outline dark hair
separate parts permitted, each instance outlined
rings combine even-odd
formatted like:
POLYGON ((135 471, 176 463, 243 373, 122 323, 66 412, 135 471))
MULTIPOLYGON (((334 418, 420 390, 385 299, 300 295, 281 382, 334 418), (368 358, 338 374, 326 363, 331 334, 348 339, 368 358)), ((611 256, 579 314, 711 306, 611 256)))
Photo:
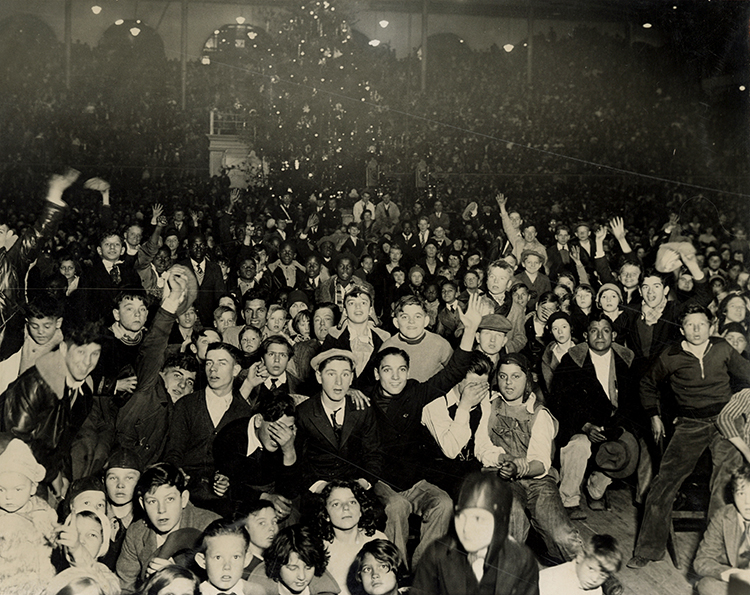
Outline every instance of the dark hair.
POLYGON ((371 304, 373 303, 373 298, 371 294, 368 290, 360 286, 356 286, 347 292, 344 298, 344 306, 350 298, 356 298, 362 296, 366 296, 371 304))
POLYGON ((293 398, 287 394, 281 393, 272 393, 269 391, 263 391, 260 394, 255 413, 259 413, 265 422, 275 422, 285 415, 295 418, 295 404, 293 398))
POLYGON ((736 467, 732 473, 730 479, 730 484, 732 492, 736 491, 741 481, 750 482, 750 463, 744 461, 740 466, 736 467))
POLYGON ((263 555, 265 563, 266 576, 279 583, 281 567, 287 564, 292 553, 296 553, 299 558, 307 565, 315 568, 315 576, 322 576, 328 563, 329 556, 324 547, 323 542, 310 528, 299 525, 295 525, 285 528, 280 531, 266 550, 263 555))
POLYGON ((612 320, 602 311, 600 310, 593 309, 591 314, 588 318, 588 321, 586 327, 587 333, 591 324, 595 322, 607 322, 609 325, 611 330, 615 330, 612 320))
POLYGON ((334 479, 327 484, 320 493, 318 501, 318 509, 316 515, 317 533, 324 541, 332 541, 334 537, 334 529, 326 508, 328 499, 333 490, 338 488, 351 490, 361 509, 361 517, 357 526, 364 531, 366 536, 372 536, 376 529, 377 515, 374 500, 361 485, 354 480, 348 480, 334 479))
POLYGON ((285 347, 290 358, 293 356, 293 347, 289 341, 282 335, 271 335, 262 341, 258 351, 262 354, 266 355, 271 345, 281 345, 285 347))
POLYGON ((256 501, 242 501, 237 503, 237 510, 234 516, 235 521, 240 520, 244 523, 247 521, 247 517, 254 515, 263 510, 271 508, 275 514, 275 509, 273 504, 270 500, 260 499, 256 501))
POLYGON ((400 348, 395 346, 390 346, 383 349, 373 356, 372 361, 375 369, 379 369, 380 365, 385 358, 391 355, 396 355, 401 356, 405 361, 408 369, 410 366, 410 358, 407 352, 400 348))
POLYGON ((175 487, 180 493, 184 492, 187 486, 187 481, 184 472, 173 464, 164 462, 159 462, 147 468, 139 479, 135 489, 135 494, 138 499, 142 498, 147 494, 163 486, 175 487))
POLYGON ((698 303, 694 302, 689 302, 680 312, 678 321, 681 328, 682 327, 686 318, 690 315, 695 314, 704 314, 710 323, 712 319, 712 315, 709 310, 698 303))
POLYGON ((25 309, 27 319, 40 319, 49 317, 56 318, 62 317, 64 312, 64 303, 48 293, 44 292, 34 297, 27 305, 25 309))
POLYGON ((98 235, 97 240, 97 246, 100 247, 103 241, 111 237, 117 237, 121 243, 124 243, 123 237, 118 230, 110 228, 103 231, 98 235))
POLYGON ((500 369, 502 365, 516 365, 523 371, 526 377, 526 381, 523 393, 522 402, 525 403, 528 399, 532 391, 533 380, 532 373, 532 368, 527 358, 522 353, 510 353, 500 358, 497 363, 491 383, 491 387, 495 387, 499 392, 500 386, 499 379, 500 369))
POLYGON ((181 566, 172 564, 164 567, 150 576, 138 593, 141 595, 158 595, 160 591, 171 584, 178 579, 186 579, 194 582, 194 586, 193 595, 200 595, 200 582, 194 573, 190 570, 181 566))
POLYGON ((479 376, 492 373, 493 364, 490 358, 482 352, 478 351, 473 351, 471 354, 471 358, 467 369, 465 373, 464 377, 470 373, 473 373, 479 376))
POLYGON ((86 317, 82 308, 77 308, 73 301, 66 302, 61 328, 64 338, 64 342, 68 345, 74 345, 81 346, 94 343, 101 345, 103 341, 101 324, 101 320, 91 320, 86 317))
POLYGON ((208 345, 206 352, 206 358, 209 352, 219 350, 223 350, 229 353, 233 359, 235 364, 238 364, 242 359, 243 355, 238 348, 231 344, 224 342, 216 342, 208 345))
POLYGON ((556 235, 561 231, 567 231, 570 235, 570 229, 568 225, 564 224, 559 224, 555 229, 555 235, 556 235))
POLYGON ((191 337, 191 343, 196 344, 198 340, 202 337, 207 337, 206 333, 210 331, 211 332, 215 333, 220 337, 222 336, 215 327, 211 327, 197 328, 194 325, 191 337))
POLYGON ((661 281, 664 286, 668 286, 669 276, 668 274, 660 272, 655 268, 647 268, 641 275, 639 283, 642 285, 646 278, 651 277, 657 277, 661 281))
POLYGON ((607 534, 595 534, 583 541, 583 553, 585 557, 596 559, 604 572, 611 575, 620 570, 622 562, 622 555, 618 548, 618 543, 615 537, 607 534))
POLYGON ((162 367, 162 372, 171 368, 178 368, 190 372, 197 373, 199 369, 199 366, 197 361, 193 355, 186 353, 174 353, 167 357, 162 367))
POLYGON ((335 303, 331 302, 323 302, 317 304, 313 311, 313 318, 316 311, 320 309, 326 308, 331 310, 334 318, 333 322, 333 326, 337 326, 340 321, 342 314, 341 310, 335 303))
POLYGON ((355 570, 354 574, 357 581, 361 583, 361 572, 364 562, 365 557, 368 553, 378 561, 387 564, 397 577, 397 585, 406 580, 408 573, 403 557, 400 551, 394 544, 387 540, 381 539, 375 539, 365 544, 360 550, 355 558, 353 565, 355 570))
POLYGON ((49 595, 76 595, 89 587, 97 587, 98 591, 97 595, 105 595, 105 592, 100 583, 92 576, 77 576, 71 579, 64 587, 55 593, 49 595))
POLYGON ((414 305, 420 307, 424 312, 427 316, 427 310, 425 306, 424 301, 419 297, 415 295, 403 295, 394 306, 393 311, 393 316, 396 317, 408 306, 414 305))
POLYGON ((243 294, 242 299, 242 309, 244 310, 247 306, 249 302, 256 300, 262 300, 265 304, 267 308, 268 304, 268 296, 267 292, 257 288, 253 288, 248 290, 243 294))
POLYGON ((245 544, 246 550, 250 543, 250 537, 243 523, 220 518, 213 521, 207 526, 203 533, 201 543, 198 551, 204 553, 207 551, 208 543, 208 539, 225 535, 235 535, 241 538, 245 544))
POLYGON ((139 300, 143 302, 144 306, 149 307, 149 301, 147 295, 142 288, 129 287, 131 288, 125 288, 117 294, 113 302, 114 307, 117 308, 121 305, 121 303, 127 300, 139 300))

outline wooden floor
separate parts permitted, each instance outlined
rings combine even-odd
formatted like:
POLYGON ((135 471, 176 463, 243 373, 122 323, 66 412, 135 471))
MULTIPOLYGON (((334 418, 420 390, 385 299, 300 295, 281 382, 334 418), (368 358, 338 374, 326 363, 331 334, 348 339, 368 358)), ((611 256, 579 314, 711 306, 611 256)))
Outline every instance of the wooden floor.
MULTIPOLYGON (((625 567, 617 574, 618 578, 625 588, 625 594, 643 595, 652 593, 662 595, 691 595, 697 579, 692 572, 692 562, 701 536, 699 532, 694 530, 682 530, 676 532, 676 547, 680 568, 676 569, 668 553, 662 561, 651 563, 641 570, 632 570, 625 567)), ((635 539, 637 509, 633 506, 630 489, 622 488, 608 491, 611 511, 595 512, 587 509, 588 519, 575 522, 584 538, 595 533, 609 533, 618 539, 626 563, 632 555, 635 539)))

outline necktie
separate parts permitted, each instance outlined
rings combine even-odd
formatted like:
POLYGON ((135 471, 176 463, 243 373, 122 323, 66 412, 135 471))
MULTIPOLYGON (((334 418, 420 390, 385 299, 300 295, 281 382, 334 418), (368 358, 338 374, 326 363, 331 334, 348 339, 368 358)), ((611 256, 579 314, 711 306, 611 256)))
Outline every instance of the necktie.
POLYGON ((562 263, 566 265, 570 263, 570 258, 569 251, 566 249, 568 248, 564 248, 560 250, 560 254, 562 261, 562 263))
POLYGON ((202 284, 204 277, 204 272, 201 265, 197 263, 196 268, 196 273, 199 285, 202 284))
POLYGON ((110 276, 113 283, 117 286, 119 286, 121 282, 121 275, 118 264, 114 264, 110 270, 110 276))
POLYGON ((274 391, 277 389, 278 383, 278 379, 276 378, 271 378, 271 390, 274 391))
POLYGON ((476 553, 468 554, 468 559, 475 575, 477 579, 477 582, 481 582, 484 572, 483 565, 484 567, 484 557, 479 557, 476 553))
POLYGON ((334 433, 336 436, 337 440, 341 440, 341 434, 342 426, 338 423, 337 418, 337 414, 340 409, 339 409, 331 413, 331 420, 333 427, 334 433))

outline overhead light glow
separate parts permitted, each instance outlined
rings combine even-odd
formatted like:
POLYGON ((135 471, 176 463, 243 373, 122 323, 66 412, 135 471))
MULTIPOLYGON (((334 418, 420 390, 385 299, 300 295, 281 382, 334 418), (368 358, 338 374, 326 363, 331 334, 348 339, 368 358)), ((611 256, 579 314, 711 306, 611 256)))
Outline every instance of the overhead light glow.
POLYGON ((203 56, 201 60, 201 63, 205 65, 209 65, 210 63, 210 58, 207 56, 203 56))
POLYGON ((98 5, 95 5, 91 7, 93 14, 97 15, 101 13, 102 9, 102 7, 98 5))
POLYGON ((507 53, 509 53, 514 49, 514 45, 509 43, 504 45, 503 48, 507 53))
POLYGON ((379 41, 381 40, 374 39, 369 42, 369 44, 370 46, 375 47, 379 46, 381 42, 379 41))
POLYGON ((650 23, 644 23, 643 26, 644 29, 648 29, 652 28, 652 24, 650 23))
POLYGON ((381 28, 385 28, 388 27, 389 23, 389 21, 384 19, 379 22, 379 24, 381 28))
POLYGON ((115 21, 115 25, 119 26, 123 24, 124 22, 124 20, 123 19, 119 19, 115 21))
POLYGON ((141 29, 137 27, 132 27, 129 31, 134 37, 138 36, 141 31, 141 29))
POLYGON ((242 16, 239 16, 235 19, 237 23, 241 25, 245 23, 246 19, 242 16))
POLYGON ((747 88, 743 85, 742 84, 739 88, 739 90, 744 92, 746 89, 747 88))

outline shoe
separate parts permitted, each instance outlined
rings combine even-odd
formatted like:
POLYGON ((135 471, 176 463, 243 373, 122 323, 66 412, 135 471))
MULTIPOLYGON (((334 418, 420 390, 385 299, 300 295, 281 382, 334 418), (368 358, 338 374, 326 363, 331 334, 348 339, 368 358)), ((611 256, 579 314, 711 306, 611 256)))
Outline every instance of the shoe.
POLYGON ((607 492, 603 492, 605 493, 599 498, 595 498, 589 493, 586 494, 587 502, 589 509, 593 511, 605 511, 610 509, 607 496, 607 492))
POLYGON ((633 569, 640 569, 648 565, 652 561, 642 556, 635 555, 627 562, 626 567, 633 569))
POLYGON ((583 509, 578 505, 571 507, 566 507, 565 509, 568 515, 570 520, 583 520, 587 519, 587 515, 583 509))

